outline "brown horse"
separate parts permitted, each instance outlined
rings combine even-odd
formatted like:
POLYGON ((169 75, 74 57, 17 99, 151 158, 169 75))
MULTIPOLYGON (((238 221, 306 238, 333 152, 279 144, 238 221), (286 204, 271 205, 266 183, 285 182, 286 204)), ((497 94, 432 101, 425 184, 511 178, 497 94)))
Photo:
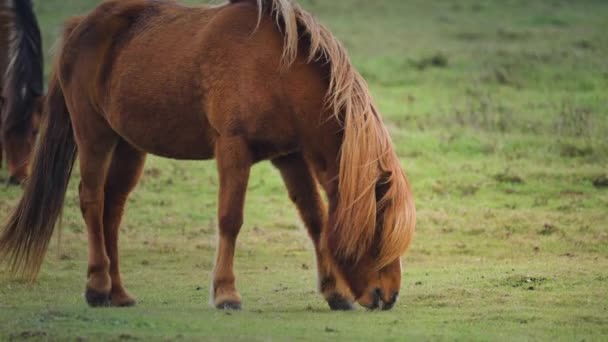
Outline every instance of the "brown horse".
POLYGON ((290 196, 307 228, 315 246, 321 291, 332 309, 350 309, 355 301, 368 308, 390 309, 396 303, 401 283, 401 257, 412 239, 415 223, 415 210, 410 190, 387 131, 361 76, 354 69, 344 48, 331 33, 291 0, 235 0, 218 7, 190 8, 158 0, 108 0, 85 17, 74 19, 67 25, 49 89, 43 126, 26 191, 0 238, 0 252, 15 270, 34 277, 39 269, 61 207, 75 157, 80 158, 80 204, 88 232, 89 254, 86 299, 91 306, 123 306, 135 304, 122 285, 119 269, 118 234, 125 201, 140 177, 146 153, 178 159, 216 159, 219 175, 219 238, 213 281, 213 303, 217 308, 240 309, 241 298, 236 289, 233 265, 236 239, 243 222, 243 207, 250 168, 257 161, 270 160, 280 170, 290 196), (319 184, 328 197, 328 211, 318 188, 319 184))
POLYGON ((9 174, 8 182, 12 184, 19 184, 27 177, 29 170, 29 160, 35 142, 43 101, 42 91, 43 85, 43 59, 40 33, 36 17, 30 0, 20 0, 16 1, 0 1, 0 95, 4 99, 0 101, 0 166, 2 162, 2 151, 6 152, 9 174))

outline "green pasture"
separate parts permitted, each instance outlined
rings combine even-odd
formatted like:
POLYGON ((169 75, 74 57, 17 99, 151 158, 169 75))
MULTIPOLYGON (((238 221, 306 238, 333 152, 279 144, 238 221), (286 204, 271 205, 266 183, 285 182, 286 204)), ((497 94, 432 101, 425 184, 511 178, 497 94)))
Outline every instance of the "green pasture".
MULTIPOLYGON (((218 181, 214 162, 182 162, 149 157, 143 178, 130 200, 121 235, 123 276, 128 289, 138 300, 137 307, 125 309, 89 309, 83 299, 86 267, 86 229, 80 216, 77 193, 78 173, 74 173, 67 196, 61 237, 54 238, 38 281, 30 285, 0 270, 0 340, 368 340, 482 340, 535 340, 604 341, 608 339, 608 186, 608 90, 608 1, 598 0, 465 0, 461 1, 385 0, 299 0, 303 6, 317 15, 348 46, 354 63, 367 80, 382 111, 415 194, 418 211, 417 235, 406 258, 401 300, 391 312, 331 312, 317 291, 312 246, 278 175, 268 162, 255 166, 250 180, 245 219, 236 256, 237 283, 245 305, 242 312, 221 312, 209 306, 209 290, 216 238, 216 204, 218 181)), ((97 0, 39 0, 35 2, 43 33, 48 73, 54 44, 64 19, 92 8, 97 0)), ((19 198, 21 189, 0 186, 0 221, 5 219, 19 198)))

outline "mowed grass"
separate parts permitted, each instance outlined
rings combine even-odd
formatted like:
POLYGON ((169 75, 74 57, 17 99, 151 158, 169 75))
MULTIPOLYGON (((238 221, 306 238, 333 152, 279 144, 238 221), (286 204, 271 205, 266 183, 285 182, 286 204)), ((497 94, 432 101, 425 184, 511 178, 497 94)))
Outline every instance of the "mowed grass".
MULTIPOLYGON (((400 303, 391 312, 331 312, 316 290, 316 275, 311 244, 275 170, 267 162, 255 166, 250 181, 245 218, 236 256, 237 282, 245 303, 243 312, 222 312, 209 307, 209 290, 216 237, 217 176, 214 162, 182 162, 149 157, 143 178, 131 198, 121 231, 122 269, 128 290, 139 299, 138 307, 126 309, 88 309, 83 299, 86 265, 86 231, 78 209, 78 172, 74 173, 67 197, 61 238, 54 239, 37 282, 29 285, 0 270, 0 339, 185 340, 602 340, 608 339, 608 188, 592 185, 608 172, 608 4, 604 1, 503 1, 301 0, 348 46, 355 64, 369 82, 414 189, 418 211, 417 235, 404 263, 405 271, 400 303)), ((44 0, 36 3, 44 35, 48 69, 53 44, 66 17, 93 8, 95 0, 44 0)), ((0 218, 5 219, 18 200, 21 189, 0 187, 0 218)))

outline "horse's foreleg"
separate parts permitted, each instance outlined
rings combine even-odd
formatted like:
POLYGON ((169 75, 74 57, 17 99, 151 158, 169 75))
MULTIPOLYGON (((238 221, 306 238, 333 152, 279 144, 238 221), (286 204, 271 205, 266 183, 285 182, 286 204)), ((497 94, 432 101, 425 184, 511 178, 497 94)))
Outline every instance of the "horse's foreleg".
POLYGON ((317 183, 303 157, 299 154, 294 154, 273 160, 273 164, 279 169, 286 185, 290 197, 296 206, 314 244, 316 254, 319 277, 319 288, 332 310, 347 310, 352 309, 353 297, 350 290, 339 273, 334 270, 329 257, 322 252, 320 246, 321 232, 327 221, 326 209, 318 189, 317 183))
POLYGON ((135 304, 135 300, 129 296, 123 286, 119 266, 119 261, 118 242, 119 228, 128 196, 135 186, 141 174, 145 160, 145 153, 134 148, 122 140, 117 146, 113 155, 105 186, 104 219, 104 234, 106 251, 110 261, 109 271, 111 279, 111 284, 110 301, 113 306, 131 306, 135 304))
POLYGON ((244 202, 252 159, 249 148, 242 137, 220 137, 216 143, 216 157, 219 174, 220 183, 218 219, 219 223, 219 241, 214 272, 213 287, 213 303, 217 309, 241 309, 241 298, 235 287, 235 278, 233 266, 236 239, 243 222, 243 212, 244 202))

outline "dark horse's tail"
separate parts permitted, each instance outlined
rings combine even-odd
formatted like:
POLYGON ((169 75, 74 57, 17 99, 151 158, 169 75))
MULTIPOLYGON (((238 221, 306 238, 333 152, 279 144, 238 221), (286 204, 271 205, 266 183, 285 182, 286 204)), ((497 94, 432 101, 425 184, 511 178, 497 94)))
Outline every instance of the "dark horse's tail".
MULTIPOLYGON (((76 145, 74 140, 71 122, 61 86, 57 76, 53 75, 50 82, 45 107, 45 113, 39 139, 34 153, 32 171, 21 199, 17 207, 1 231, 0 236, 0 260, 7 262, 13 272, 22 272, 24 276, 30 279, 34 279, 40 268, 56 223, 62 211, 64 199, 72 169, 76 158, 76 145)), ((76 22, 69 24, 64 35, 64 40, 75 26, 76 22)))
POLYGON ((33 8, 31 0, 19 0, 14 2, 14 35, 10 41, 13 47, 5 77, 6 106, 2 121, 2 129, 6 132, 25 131, 30 123, 36 99, 43 93, 43 53, 39 26, 33 8))

